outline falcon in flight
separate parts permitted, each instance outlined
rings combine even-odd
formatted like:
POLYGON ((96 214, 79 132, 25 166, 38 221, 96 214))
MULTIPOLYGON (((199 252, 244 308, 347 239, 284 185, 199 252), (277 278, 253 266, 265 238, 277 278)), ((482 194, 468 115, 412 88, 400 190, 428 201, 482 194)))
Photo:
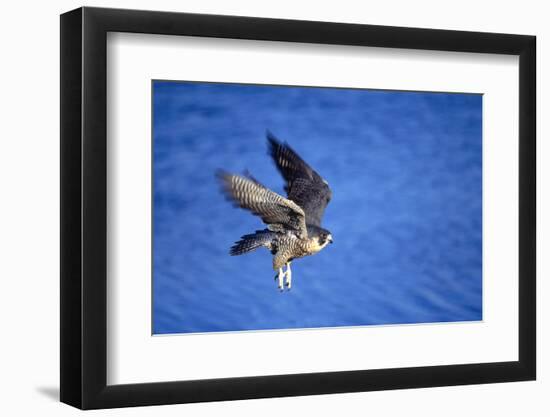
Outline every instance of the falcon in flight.
POLYGON ((248 210, 253 214, 260 217, 268 228, 245 235, 231 247, 230 254, 234 256, 244 254, 261 247, 266 247, 273 254, 273 269, 278 272, 275 278, 278 282, 278 288, 282 291, 285 287, 290 289, 292 284, 291 262, 295 259, 315 254, 333 241, 331 233, 320 225, 326 206, 330 202, 332 193, 327 182, 300 157, 288 144, 280 142, 268 131, 268 152, 285 181, 286 198, 265 187, 248 172, 241 176, 220 171, 218 176, 222 184, 222 190, 237 206, 248 210))

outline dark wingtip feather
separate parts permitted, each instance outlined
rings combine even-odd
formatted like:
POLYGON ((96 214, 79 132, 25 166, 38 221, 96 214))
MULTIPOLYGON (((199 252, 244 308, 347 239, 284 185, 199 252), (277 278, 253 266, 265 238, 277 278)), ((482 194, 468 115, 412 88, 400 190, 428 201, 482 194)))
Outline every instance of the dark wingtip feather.
POLYGON ((268 129, 266 129, 266 136, 268 140, 268 141, 277 143, 279 142, 278 140, 272 132, 268 129))
POLYGON ((268 142, 268 155, 271 155, 276 163, 279 157, 284 156, 288 158, 290 156, 301 160, 296 151, 285 141, 281 141, 270 131, 266 129, 266 135, 268 142))
POLYGON ((239 246, 237 241, 233 246, 232 245, 229 251, 230 256, 236 256, 241 255, 240 247, 239 246))
POLYGON ((276 157, 276 156, 279 151, 279 150, 283 145, 272 133, 271 131, 267 130, 266 131, 266 135, 268 142, 268 154, 272 156, 272 157, 276 157))

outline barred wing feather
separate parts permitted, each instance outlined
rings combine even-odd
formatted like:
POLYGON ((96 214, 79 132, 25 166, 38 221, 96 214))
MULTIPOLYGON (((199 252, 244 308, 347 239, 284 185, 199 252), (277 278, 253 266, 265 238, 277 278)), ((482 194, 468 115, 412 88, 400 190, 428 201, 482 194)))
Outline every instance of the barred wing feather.
POLYGON ((237 204, 240 207, 248 210, 261 218, 263 222, 267 224, 269 229, 273 231, 280 231, 291 230, 296 232, 301 238, 307 238, 307 232, 304 211, 294 202, 281 196, 252 179, 241 176, 223 172, 219 172, 218 176, 222 184, 223 190, 227 197, 237 204))

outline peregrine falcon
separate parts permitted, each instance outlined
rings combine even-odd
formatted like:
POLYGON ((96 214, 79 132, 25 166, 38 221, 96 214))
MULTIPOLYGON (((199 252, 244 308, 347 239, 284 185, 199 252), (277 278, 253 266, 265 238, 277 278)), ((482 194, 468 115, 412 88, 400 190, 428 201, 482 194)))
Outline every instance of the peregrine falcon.
POLYGON ((332 235, 328 230, 321 227, 321 221, 326 207, 332 196, 332 192, 327 182, 314 170, 286 143, 279 142, 271 133, 267 131, 268 152, 285 181, 286 198, 265 187, 248 172, 243 175, 236 175, 221 171, 218 174, 224 194, 239 207, 248 210, 253 214, 260 217, 268 228, 243 236, 230 248, 230 255, 241 255, 261 247, 266 247, 273 254, 273 269, 278 272, 275 278, 278 282, 278 287, 282 292, 285 287, 290 289, 292 285, 291 263, 294 259, 316 254, 328 244, 333 242, 332 235))

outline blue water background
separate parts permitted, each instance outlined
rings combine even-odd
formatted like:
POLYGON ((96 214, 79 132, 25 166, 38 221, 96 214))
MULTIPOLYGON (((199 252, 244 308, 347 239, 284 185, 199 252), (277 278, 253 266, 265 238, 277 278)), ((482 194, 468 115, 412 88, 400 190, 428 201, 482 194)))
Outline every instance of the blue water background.
POLYGON ((323 327, 482 320, 482 99, 481 95, 171 82, 153 82, 154 225, 153 252, 153 328, 154 334, 323 327), (334 194, 322 224, 334 235, 334 242, 317 255, 293 261, 293 289, 280 294, 273 279, 270 253, 264 249, 239 257, 230 257, 227 250, 240 236, 264 227, 260 220, 243 210, 234 208, 221 196, 214 172, 219 168, 238 173, 248 168, 262 183, 283 195, 283 182, 266 152, 266 128, 288 143, 329 182, 334 194))

